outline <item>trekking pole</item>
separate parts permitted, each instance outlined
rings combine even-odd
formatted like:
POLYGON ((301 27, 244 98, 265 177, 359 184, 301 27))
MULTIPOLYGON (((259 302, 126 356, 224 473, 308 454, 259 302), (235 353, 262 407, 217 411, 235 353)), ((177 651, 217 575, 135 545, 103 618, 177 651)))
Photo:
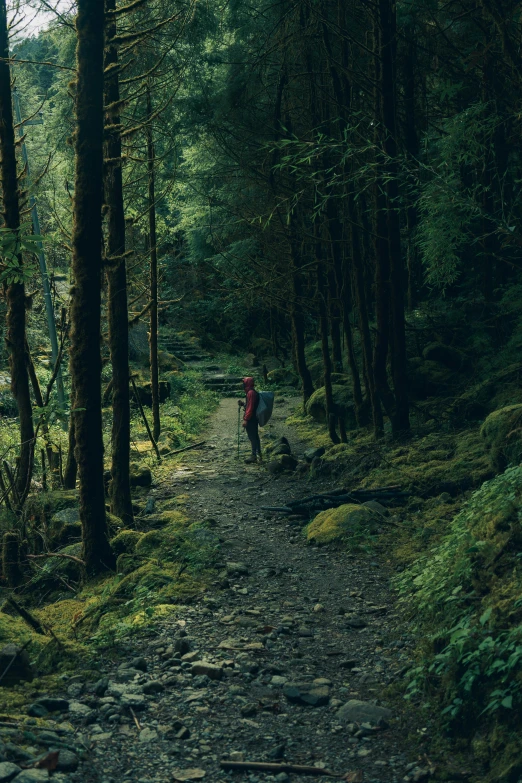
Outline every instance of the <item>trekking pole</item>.
POLYGON ((237 458, 239 462, 240 456, 240 423, 241 413, 241 409, 238 405, 238 416, 237 437, 237 458))

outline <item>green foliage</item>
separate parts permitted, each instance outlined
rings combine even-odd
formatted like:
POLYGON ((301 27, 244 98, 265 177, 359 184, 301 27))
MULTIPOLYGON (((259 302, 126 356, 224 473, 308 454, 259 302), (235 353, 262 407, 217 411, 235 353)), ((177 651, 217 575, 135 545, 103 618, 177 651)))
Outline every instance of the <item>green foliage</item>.
POLYGON ((424 656, 423 664, 412 671, 408 692, 410 696, 418 694, 421 688, 433 688, 434 680, 442 686, 439 692, 445 702, 444 713, 450 717, 478 710, 486 713, 518 708, 522 702, 522 564, 519 551, 522 540, 522 468, 515 467, 481 486, 455 517, 446 535, 432 550, 421 556, 396 580, 403 602, 415 616, 418 630, 434 642, 432 652, 424 656))
POLYGON ((38 254, 43 237, 27 233, 27 226, 23 226, 19 229, 15 230, 4 227, 0 229, 0 281, 8 284, 29 282, 35 274, 38 267, 33 258, 38 254), (30 257, 22 263, 23 254, 30 257))

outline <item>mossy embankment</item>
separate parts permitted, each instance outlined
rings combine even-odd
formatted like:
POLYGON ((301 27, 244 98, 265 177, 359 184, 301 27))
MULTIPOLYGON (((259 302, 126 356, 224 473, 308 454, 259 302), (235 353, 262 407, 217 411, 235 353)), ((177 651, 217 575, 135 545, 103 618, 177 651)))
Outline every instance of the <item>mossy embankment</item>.
POLYGON ((522 745, 520 739, 522 695, 522 524, 521 407, 519 403, 486 413, 484 418, 455 427, 448 416, 443 422, 427 421, 416 426, 411 437, 399 443, 389 439, 376 443, 368 432, 351 431, 347 444, 332 445, 320 423, 299 409, 288 421, 306 442, 325 449, 325 454, 313 462, 309 471, 334 487, 342 486, 347 489, 397 486, 407 494, 390 505, 388 521, 354 520, 357 510, 347 505, 332 512, 323 512, 304 528, 304 533, 312 542, 380 553, 398 574, 393 585, 417 643, 415 664, 406 675, 402 695, 432 715, 439 715, 439 731, 462 749, 468 746, 483 765, 483 780, 499 783, 518 783, 522 773, 522 745))
MULTIPOLYGON (((215 577, 219 554, 219 539, 205 520, 190 519, 185 509, 186 497, 167 490, 169 477, 182 467, 180 455, 169 453, 196 441, 209 416, 218 404, 219 396, 203 387, 200 370, 183 372, 171 371, 169 375, 169 397, 161 405, 162 431, 159 444, 162 458, 159 463, 137 408, 132 419, 132 453, 131 478, 135 524, 131 530, 107 511, 109 535, 117 560, 116 572, 108 572, 91 581, 85 581, 81 559, 82 546, 77 491, 56 488, 45 492, 37 479, 21 518, 4 509, 0 517, 0 534, 10 531, 17 536, 17 565, 22 573, 20 583, 15 590, 7 589, 5 567, 0 568, 0 600, 12 596, 42 627, 43 633, 35 631, 7 601, 0 601, 0 648, 9 643, 25 647, 30 657, 35 676, 32 682, 1 689, 5 714, 12 716, 24 713, 24 707, 36 692, 53 692, 60 684, 62 675, 77 670, 95 675, 101 650, 117 656, 117 641, 149 630, 161 618, 176 612, 177 606, 192 601, 204 592, 215 577)), ((105 439, 110 435, 110 407, 105 410, 105 439)), ((137 369, 138 386, 146 386, 137 369)), ((108 470, 110 451, 107 447, 106 456, 108 470)), ((2 438, 12 438, 10 429, 2 438)))

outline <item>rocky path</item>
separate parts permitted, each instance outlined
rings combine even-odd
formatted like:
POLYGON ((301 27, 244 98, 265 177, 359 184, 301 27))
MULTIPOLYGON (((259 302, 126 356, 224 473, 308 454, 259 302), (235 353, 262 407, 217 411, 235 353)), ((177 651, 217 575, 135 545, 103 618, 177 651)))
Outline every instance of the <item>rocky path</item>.
MULTIPOLYGON (((161 626, 156 636, 126 644, 123 665, 106 664, 104 679, 94 685, 84 684, 81 674, 66 683, 70 720, 76 728, 75 743, 87 750, 88 760, 77 770, 63 773, 60 783, 162 783, 173 780, 240 781, 280 781, 329 780, 319 771, 325 768, 340 773, 359 773, 345 779, 381 783, 426 779, 426 762, 418 762, 423 728, 398 701, 389 703, 383 689, 402 675, 409 662, 408 646, 389 586, 389 575, 381 563, 367 557, 307 546, 300 528, 262 512, 260 506, 310 492, 310 484, 293 476, 273 478, 260 466, 246 466, 236 458, 237 401, 223 399, 206 436, 212 450, 188 453, 168 483, 153 490, 158 494, 189 494, 188 509, 192 517, 213 517, 222 545, 223 575, 201 603, 184 606, 161 626), (223 759, 311 765, 318 768, 316 777, 279 771, 269 774, 261 771, 231 772, 219 768, 223 759)), ((283 425, 290 406, 277 406, 271 434, 287 434, 297 454, 304 448, 283 425)), ((62 743, 71 742, 66 724, 57 723, 55 733, 62 743)))

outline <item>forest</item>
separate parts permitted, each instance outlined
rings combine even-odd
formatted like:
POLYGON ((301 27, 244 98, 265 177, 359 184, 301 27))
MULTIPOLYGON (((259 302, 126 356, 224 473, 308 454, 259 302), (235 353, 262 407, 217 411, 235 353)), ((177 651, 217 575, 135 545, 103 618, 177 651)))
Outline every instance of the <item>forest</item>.
POLYGON ((335 776, 354 783, 467 779, 472 783, 522 783, 522 189, 522 4, 516 0, 262 0, 254 5, 238 0, 0 0, 0 782, 110 783, 197 780, 297 781, 335 776), (273 417, 261 430, 262 460, 251 437, 259 391, 272 392, 273 417))

